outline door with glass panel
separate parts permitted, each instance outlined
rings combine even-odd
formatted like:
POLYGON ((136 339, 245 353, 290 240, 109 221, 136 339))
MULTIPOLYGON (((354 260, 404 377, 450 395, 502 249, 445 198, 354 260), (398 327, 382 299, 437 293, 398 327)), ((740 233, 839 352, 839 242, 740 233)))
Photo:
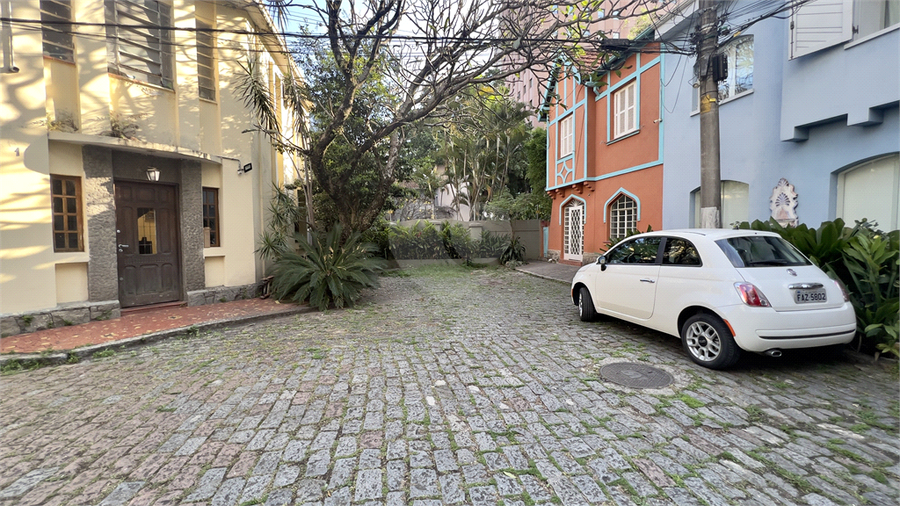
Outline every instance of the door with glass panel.
POLYGON ((116 225, 119 299, 122 308, 182 300, 182 286, 180 264, 180 244, 178 238, 177 190, 175 186, 156 183, 119 182, 115 183, 116 225))

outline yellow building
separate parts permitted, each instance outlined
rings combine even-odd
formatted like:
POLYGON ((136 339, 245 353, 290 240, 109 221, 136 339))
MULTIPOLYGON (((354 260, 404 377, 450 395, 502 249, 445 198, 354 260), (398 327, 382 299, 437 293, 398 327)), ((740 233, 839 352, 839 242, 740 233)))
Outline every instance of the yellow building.
POLYGON ((3 59, 0 71, 0 307, 3 336, 116 316, 125 308, 172 302, 196 305, 252 296, 266 266, 254 252, 274 185, 294 179, 298 160, 276 153, 236 89, 249 59, 257 57, 276 106, 281 108, 282 126, 294 123, 280 103, 283 75, 299 76, 266 11, 256 1, 130 0, 3 0, 0 46, 3 59))

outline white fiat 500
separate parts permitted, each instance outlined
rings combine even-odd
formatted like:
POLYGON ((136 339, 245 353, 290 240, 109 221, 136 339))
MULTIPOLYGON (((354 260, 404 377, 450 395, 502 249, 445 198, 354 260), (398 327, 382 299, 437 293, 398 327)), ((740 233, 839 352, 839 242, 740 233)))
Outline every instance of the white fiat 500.
POLYGON ((734 365, 743 351, 779 356, 782 350, 846 344, 853 339, 856 327, 854 310, 842 285, 830 278, 790 244, 774 233, 748 230, 692 229, 651 232, 628 237, 599 258, 596 262, 582 267, 572 280, 571 293, 583 321, 593 320, 598 313, 618 318, 676 336, 680 336, 685 350, 696 363, 709 368, 722 369, 734 365))

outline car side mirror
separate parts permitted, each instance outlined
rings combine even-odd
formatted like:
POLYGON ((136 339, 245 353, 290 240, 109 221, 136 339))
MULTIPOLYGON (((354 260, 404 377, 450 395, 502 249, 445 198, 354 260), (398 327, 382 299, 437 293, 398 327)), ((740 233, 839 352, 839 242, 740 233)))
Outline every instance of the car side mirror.
POLYGON ((597 264, 599 264, 601 269, 601 271, 605 271, 607 265, 607 261, 605 257, 606 256, 600 256, 597 260, 597 264))

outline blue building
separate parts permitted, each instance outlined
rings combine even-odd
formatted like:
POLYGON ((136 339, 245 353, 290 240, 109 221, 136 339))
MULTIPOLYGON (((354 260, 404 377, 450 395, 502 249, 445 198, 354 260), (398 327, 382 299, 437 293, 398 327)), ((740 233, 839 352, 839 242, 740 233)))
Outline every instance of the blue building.
MULTIPOLYGON (((724 21, 719 50, 728 56, 728 78, 720 84, 720 129, 723 227, 738 221, 774 218, 817 226, 823 221, 840 217, 850 224, 863 217, 877 221, 881 230, 897 230, 900 220, 900 118, 898 112, 900 92, 900 0, 814 0, 798 8, 747 26, 747 22, 764 16, 781 2, 734 1, 716 3, 724 21)), ((697 58, 669 52, 663 55, 664 133, 663 228, 699 226, 700 146, 699 94, 694 66, 697 58)), ((688 49, 699 18, 698 1, 686 1, 658 24, 659 39, 671 49, 688 49)))

